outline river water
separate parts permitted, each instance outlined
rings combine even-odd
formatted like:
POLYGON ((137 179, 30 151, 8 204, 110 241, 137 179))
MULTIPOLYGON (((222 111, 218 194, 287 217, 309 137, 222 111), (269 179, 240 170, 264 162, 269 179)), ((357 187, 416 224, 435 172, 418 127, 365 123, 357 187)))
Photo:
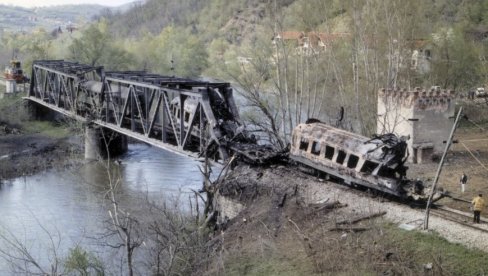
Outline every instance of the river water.
MULTIPOLYGON (((109 204, 104 197, 108 181, 107 170, 104 164, 96 162, 61 170, 52 170, 30 176, 4 181, 0 187, 0 234, 13 236, 26 245, 36 258, 47 262, 52 248, 57 248, 60 255, 66 255, 67 250, 79 244, 86 249, 97 252, 103 260, 104 249, 92 241, 95 233, 101 233, 106 226, 105 222, 108 218, 107 205, 109 204), (50 236, 54 241, 54 246, 51 242, 50 236)), ((130 144, 127 153, 119 158, 112 166, 120 167, 121 180, 119 189, 124 196, 124 200, 130 205, 133 199, 144 197, 157 201, 163 198, 187 207, 192 189, 197 190, 201 188, 203 179, 198 167, 200 163, 192 159, 143 144, 130 144)), ((6 261, 0 258, 0 275, 9 275, 9 268, 6 261)), ((8 247, 2 246, 0 238, 0 249, 8 247)))

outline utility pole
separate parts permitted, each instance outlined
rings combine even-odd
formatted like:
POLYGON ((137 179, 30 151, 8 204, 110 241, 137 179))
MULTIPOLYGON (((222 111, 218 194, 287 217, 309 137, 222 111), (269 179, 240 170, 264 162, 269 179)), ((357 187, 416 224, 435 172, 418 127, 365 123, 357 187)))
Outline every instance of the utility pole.
POLYGON ((429 196, 426 208, 424 222, 424 230, 428 230, 429 215, 430 211, 430 207, 433 196, 435 192, 439 177, 441 173, 444 161, 451 144, 454 133, 457 127, 458 122, 462 113, 463 108, 461 107, 460 107, 450 134, 448 139, 446 142, 446 146, 439 164, 434 181, 432 186, 430 195, 429 196))

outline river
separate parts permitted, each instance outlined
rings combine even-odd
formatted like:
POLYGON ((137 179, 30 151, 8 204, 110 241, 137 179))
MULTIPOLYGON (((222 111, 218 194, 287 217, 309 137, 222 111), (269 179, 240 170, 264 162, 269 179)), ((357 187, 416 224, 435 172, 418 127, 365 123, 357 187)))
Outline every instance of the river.
MULTIPOLYGON (((0 234, 13 235, 26 245, 35 257, 46 263, 53 247, 58 249, 59 256, 66 255, 67 251, 78 244, 91 251, 95 252, 103 261, 110 252, 93 242, 95 234, 103 232, 106 227, 104 223, 108 218, 107 201, 104 197, 108 180, 106 166, 101 163, 95 162, 60 170, 51 170, 35 175, 4 181, 0 187, 0 234), (50 235, 54 240, 54 247, 50 241, 50 235)), ((191 189, 197 190, 201 188, 203 178, 198 168, 200 163, 192 159, 143 144, 130 144, 127 153, 111 165, 120 167, 121 178, 120 189, 126 204, 137 204, 137 199, 146 197, 156 201, 164 198, 172 202, 178 202, 189 211, 189 197, 192 193, 191 189)), ((0 259, 0 275, 9 275, 9 268, 5 260, 0 259)))

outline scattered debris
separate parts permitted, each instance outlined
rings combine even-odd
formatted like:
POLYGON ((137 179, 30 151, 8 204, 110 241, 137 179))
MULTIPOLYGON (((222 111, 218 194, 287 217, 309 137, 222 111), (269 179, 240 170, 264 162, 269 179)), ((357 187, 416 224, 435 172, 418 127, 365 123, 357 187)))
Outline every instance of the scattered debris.
POLYGON ((339 227, 339 226, 337 227, 329 228, 329 231, 337 231, 354 232, 361 232, 366 231, 372 229, 368 227, 339 227))
POLYGON ((370 219, 382 216, 386 214, 387 213, 386 211, 382 211, 377 213, 369 214, 362 216, 350 219, 343 220, 339 221, 336 222, 337 225, 346 224, 353 224, 359 222, 363 220, 370 219))
POLYGON ((313 213, 314 212, 318 212, 325 209, 333 209, 347 207, 347 204, 343 204, 338 201, 334 201, 332 202, 327 202, 321 203, 309 204, 308 207, 312 208, 313 213))
POLYGON ((405 224, 400 224, 398 227, 401 229, 408 231, 411 231, 417 228, 418 228, 418 226, 407 224, 403 223, 405 224))

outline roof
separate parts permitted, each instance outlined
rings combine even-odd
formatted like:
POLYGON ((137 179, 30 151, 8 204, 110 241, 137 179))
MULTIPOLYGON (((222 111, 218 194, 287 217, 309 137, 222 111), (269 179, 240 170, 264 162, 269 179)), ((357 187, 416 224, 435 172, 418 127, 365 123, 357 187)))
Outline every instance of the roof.
POLYGON ((319 47, 323 47, 343 38, 350 37, 350 33, 334 33, 312 32, 308 32, 308 33, 296 31, 285 31, 277 34, 274 39, 280 39, 284 41, 289 40, 296 41, 299 46, 304 46, 306 43, 313 48, 319 47))

